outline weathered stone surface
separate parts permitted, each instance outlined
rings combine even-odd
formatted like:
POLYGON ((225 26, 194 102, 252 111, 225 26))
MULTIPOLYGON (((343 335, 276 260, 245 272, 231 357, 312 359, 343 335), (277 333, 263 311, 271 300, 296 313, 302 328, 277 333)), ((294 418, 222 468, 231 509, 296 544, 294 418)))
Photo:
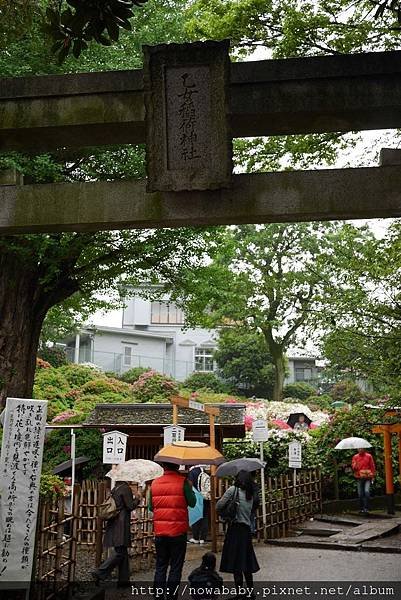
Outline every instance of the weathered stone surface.
MULTIPOLYGON (((169 404, 152 404, 98 404, 88 417, 87 423, 92 425, 97 424, 101 425, 108 424, 135 425, 170 425, 172 421, 172 406, 169 404)), ((220 409, 220 416, 216 418, 216 424, 238 425, 242 425, 244 420, 245 406, 244 404, 229 405, 221 404, 217 405, 220 409)), ((191 409, 185 409, 179 408, 178 413, 179 417, 178 421, 180 425, 208 424, 209 420, 208 415, 202 412, 191 409)))
MULTIPOLYGON (((231 105, 230 121, 233 137, 390 128, 401 127, 401 51, 352 55, 313 57, 237 63, 231 65, 230 87, 231 105)), ((34 77, 0 78, 0 150, 50 150, 60 146, 75 147, 93 145, 125 143, 141 143, 145 142, 143 75, 142 71, 127 71, 34 77)))
POLYGON ((7 169, 0 172, 0 185, 21 185, 23 182, 23 178, 22 174, 18 172, 14 169, 7 169))
POLYGON ((13 233, 63 231, 88 231, 102 229, 111 229, 190 226, 194 225, 251 223, 391 217, 401 216, 401 170, 398 165, 385 167, 272 173, 234 176, 231 189, 202 192, 160 193, 146 194, 146 181, 127 181, 16 186, 0 186, 0 234, 13 233))
POLYGON ((232 172, 232 141, 228 123, 229 109, 228 96, 230 63, 228 55, 229 41, 223 42, 201 42, 190 44, 173 44, 158 46, 144 46, 145 59, 144 76, 145 90, 148 191, 174 191, 218 189, 229 185, 232 172))

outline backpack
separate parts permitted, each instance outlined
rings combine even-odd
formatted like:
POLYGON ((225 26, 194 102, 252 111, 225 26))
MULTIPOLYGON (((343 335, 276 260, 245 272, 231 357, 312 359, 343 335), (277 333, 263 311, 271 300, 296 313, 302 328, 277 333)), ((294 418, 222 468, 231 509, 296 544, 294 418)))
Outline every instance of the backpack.
POLYGON ((217 511, 220 518, 223 521, 230 524, 234 521, 237 515, 237 511, 239 503, 239 488, 236 487, 234 492, 230 499, 226 503, 221 509, 217 511))
POLYGON ((108 497, 103 503, 99 505, 98 511, 98 515, 100 519, 107 521, 117 517, 121 510, 117 506, 113 493, 113 491, 119 488, 115 488, 108 497))
POLYGON ((202 470, 198 477, 197 487, 199 491, 205 500, 210 500, 211 498, 211 493, 210 491, 211 487, 210 476, 206 472, 202 470))

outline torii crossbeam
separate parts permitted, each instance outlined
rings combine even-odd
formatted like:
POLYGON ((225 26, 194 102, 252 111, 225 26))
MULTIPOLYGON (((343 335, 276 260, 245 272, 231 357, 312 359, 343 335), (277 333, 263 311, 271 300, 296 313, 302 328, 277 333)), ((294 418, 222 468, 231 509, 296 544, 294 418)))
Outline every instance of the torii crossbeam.
MULTIPOLYGON (((33 186, 0 185, 0 234, 61 231, 83 231, 140 227, 173 227, 194 225, 386 217, 401 216, 401 170, 397 164, 388 164, 374 168, 288 172, 233 176, 229 186, 208 190, 146 192, 145 181, 122 181, 97 183, 47 184, 33 186)), ((401 51, 365 54, 278 60, 232 64, 229 71, 228 89, 231 100, 227 119, 233 137, 374 129, 401 127, 401 51)), ((0 150, 44 151, 63 147, 72 148, 94 145, 145 142, 145 108, 143 74, 140 70, 118 72, 0 79, 0 150)))

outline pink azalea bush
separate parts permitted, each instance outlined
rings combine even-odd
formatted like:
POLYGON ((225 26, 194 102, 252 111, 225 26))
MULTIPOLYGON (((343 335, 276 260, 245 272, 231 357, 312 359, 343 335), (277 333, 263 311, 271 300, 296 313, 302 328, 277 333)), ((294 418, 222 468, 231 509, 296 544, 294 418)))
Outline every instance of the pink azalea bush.
POLYGON ((153 370, 149 370, 144 373, 132 384, 133 395, 137 402, 165 402, 169 400, 171 396, 178 394, 178 384, 172 379, 153 370))

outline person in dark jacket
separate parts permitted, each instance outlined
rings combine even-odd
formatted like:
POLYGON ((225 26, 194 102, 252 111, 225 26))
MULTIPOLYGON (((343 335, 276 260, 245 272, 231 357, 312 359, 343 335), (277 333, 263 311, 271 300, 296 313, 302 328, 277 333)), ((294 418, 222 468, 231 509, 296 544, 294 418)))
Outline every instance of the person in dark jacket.
POLYGON ((190 573, 188 579, 190 586, 190 596, 196 600, 202 600, 207 598, 214 600, 218 597, 220 597, 223 583, 223 579, 216 571, 216 556, 212 552, 208 552, 203 555, 201 565, 190 573))
POLYGON ((131 544, 131 533, 130 529, 131 513, 138 505, 140 501, 139 495, 134 497, 132 492, 127 482, 121 481, 117 481, 111 493, 113 495, 117 508, 119 512, 117 516, 107 521, 106 526, 103 544, 105 548, 114 548, 114 553, 103 562, 96 570, 92 572, 92 576, 97 582, 105 580, 108 575, 118 566, 118 587, 122 587, 130 584, 128 549, 131 544))
POLYGON ((149 511, 153 513, 153 522, 155 539, 156 561, 154 584, 158 591, 158 598, 162 597, 159 590, 165 591, 167 597, 171 600, 176 596, 178 587, 181 581, 182 570, 186 552, 187 540, 187 531, 189 527, 188 516, 188 506, 194 507, 196 503, 196 498, 191 484, 186 477, 178 472, 179 465, 163 462, 164 474, 152 482, 148 502, 149 511))
POLYGON ((226 534, 223 547, 220 568, 220 572, 233 573, 235 585, 238 589, 243 587, 244 575, 249 592, 253 595, 253 573, 259 571, 259 567, 254 550, 252 542, 251 523, 251 517, 252 511, 256 502, 254 483, 249 473, 244 471, 240 471, 236 478, 234 486, 229 487, 221 498, 217 503, 216 508, 218 513, 223 510, 226 504, 234 497, 236 498, 237 506, 235 519, 229 524, 226 534))

